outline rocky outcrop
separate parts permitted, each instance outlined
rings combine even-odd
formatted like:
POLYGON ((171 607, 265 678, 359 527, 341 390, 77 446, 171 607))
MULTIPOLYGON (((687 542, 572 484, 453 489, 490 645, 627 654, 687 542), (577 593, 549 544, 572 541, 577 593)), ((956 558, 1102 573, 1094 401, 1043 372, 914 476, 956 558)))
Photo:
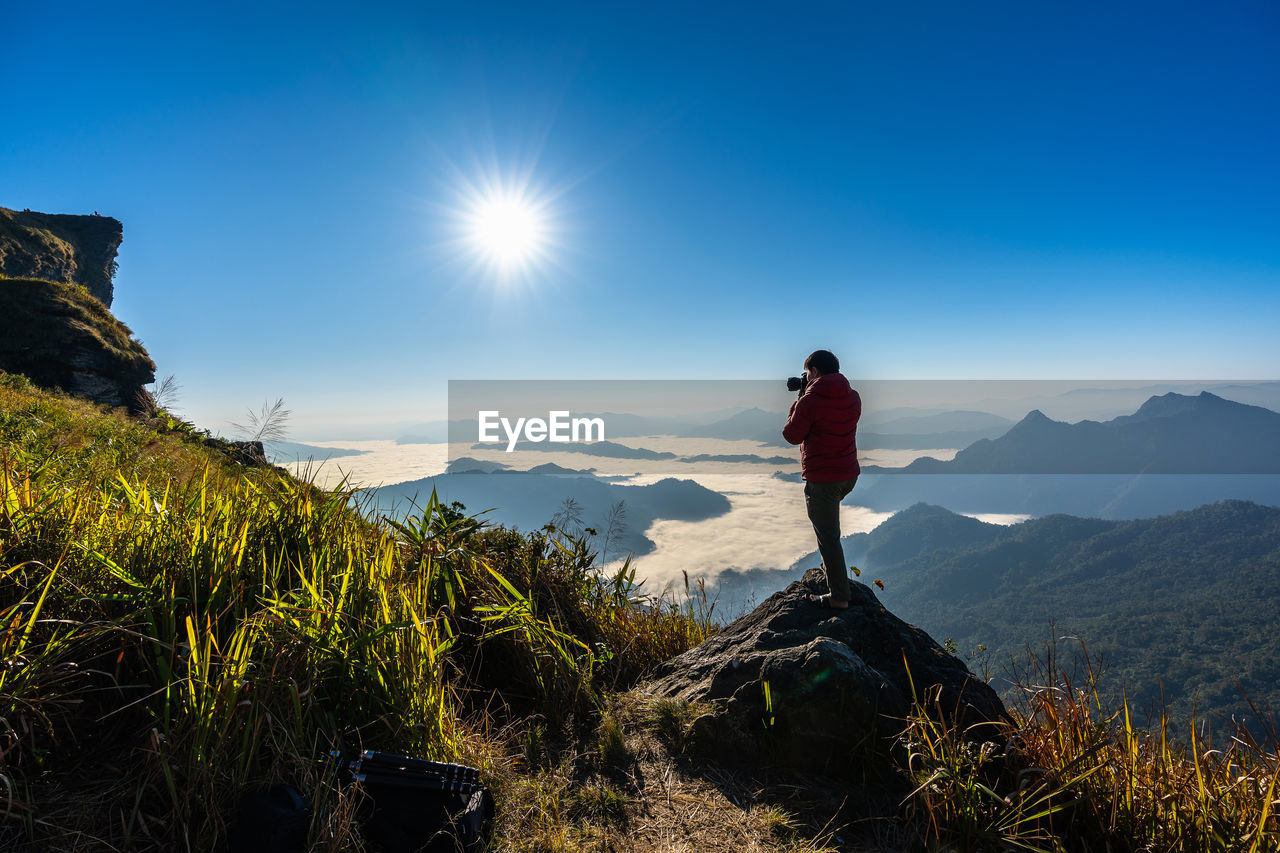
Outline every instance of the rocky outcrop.
POLYGON ((839 772, 884 749, 888 738, 900 731, 915 695, 930 712, 964 728, 1008 718, 998 695, 923 631, 900 620, 882 606, 871 589, 854 581, 849 610, 822 610, 806 600, 806 594, 826 592, 826 581, 820 569, 814 569, 698 646, 663 664, 645 690, 652 695, 704 704, 713 709, 698 720, 697 738, 723 757, 745 759, 769 758, 799 767, 839 772))
POLYGON ((122 238, 122 223, 114 218, 96 215, 47 214, 30 211, 15 211, 0 207, 0 275, 16 278, 27 278, 81 284, 108 308, 112 303, 115 260, 122 238))
POLYGON ((204 443, 221 451, 240 464, 252 467, 267 467, 271 465, 265 451, 264 442, 255 440, 229 441, 213 438, 207 438, 204 443))
POLYGON ((23 374, 39 385, 56 388, 111 406, 136 406, 143 386, 155 380, 155 366, 141 344, 132 338, 130 330, 110 313, 104 304, 79 285, 32 279, 0 278, 0 370, 23 374))

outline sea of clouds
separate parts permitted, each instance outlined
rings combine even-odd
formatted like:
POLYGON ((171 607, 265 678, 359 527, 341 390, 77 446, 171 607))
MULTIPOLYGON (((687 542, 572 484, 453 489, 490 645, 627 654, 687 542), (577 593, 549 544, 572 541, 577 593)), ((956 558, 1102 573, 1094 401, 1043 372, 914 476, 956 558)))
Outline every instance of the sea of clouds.
MULTIPOLYGON (((686 577, 707 579, 710 585, 718 574, 729 569, 786 570, 815 548, 814 534, 806 515, 802 484, 777 478, 779 466, 754 463, 707 463, 691 466, 686 478, 725 496, 731 504, 729 513, 697 523, 660 518, 644 532, 655 544, 654 550, 632 561, 639 579, 644 579, 646 592, 681 591, 686 577)), ((292 462, 288 467, 296 473, 312 476, 319 485, 334 486, 345 481, 348 485, 369 488, 443 475, 448 461, 448 444, 401 444, 384 440, 311 442, 316 445, 363 451, 361 455, 335 458, 322 463, 292 462)), ((661 447, 682 455, 713 454, 785 455, 789 448, 763 448, 755 442, 663 437, 661 447)), ((892 514, 857 505, 857 488, 840 508, 843 535, 871 531, 892 514)), ((955 455, 955 449, 880 450, 859 454, 863 464, 901 466, 922 455, 945 459, 955 455)), ((627 484, 644 485, 672 475, 671 461, 626 460, 627 484)), ((552 463, 581 471, 601 461, 583 453, 543 451, 520 456, 522 464, 552 463)), ((1007 524, 1026 519, 1025 515, 994 514, 979 516, 984 521, 1007 524)), ((510 463, 510 454, 474 452, 473 457, 510 463)), ((628 446, 644 447, 644 439, 626 439, 628 446)), ((798 452, 792 449, 793 471, 798 471, 798 452)), ((559 507, 549 504, 547 514, 549 520, 559 507)), ((597 513, 608 508, 588 508, 597 513)))

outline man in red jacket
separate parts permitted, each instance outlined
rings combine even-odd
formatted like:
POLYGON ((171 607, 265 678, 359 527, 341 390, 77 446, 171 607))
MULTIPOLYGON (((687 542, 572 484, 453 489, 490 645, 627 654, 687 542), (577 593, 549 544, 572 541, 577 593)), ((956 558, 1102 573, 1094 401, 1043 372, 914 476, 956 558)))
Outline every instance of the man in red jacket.
POLYGON ((820 607, 847 610, 850 590, 840 535, 839 507, 841 502, 855 486, 860 470, 856 454, 856 427, 861 414, 860 396, 840 372, 838 358, 829 351, 820 350, 811 354, 804 363, 806 384, 791 409, 782 435, 790 444, 801 444, 802 477, 806 482, 804 493, 808 515, 813 525, 828 582, 829 594, 809 597, 820 607))

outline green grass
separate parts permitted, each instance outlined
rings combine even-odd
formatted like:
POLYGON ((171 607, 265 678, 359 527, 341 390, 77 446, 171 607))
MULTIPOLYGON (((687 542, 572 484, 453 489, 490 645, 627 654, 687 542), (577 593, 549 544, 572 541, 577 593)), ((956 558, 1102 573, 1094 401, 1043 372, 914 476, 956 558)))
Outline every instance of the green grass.
POLYGON ((353 510, 358 493, 316 488, 272 468, 241 468, 205 447, 198 435, 180 429, 158 432, 149 425, 33 389, 21 379, 5 377, 0 387, 0 650, 1 754, 11 816, 7 830, 40 844, 69 834, 109 832, 165 849, 208 849, 222 838, 238 795, 335 748, 384 747, 451 761, 464 751, 476 718, 501 721, 536 715, 563 725, 589 725, 604 690, 624 689, 652 665, 704 637, 709 625, 689 610, 640 598, 630 568, 602 578, 584 541, 546 531, 525 535, 488 528, 433 498, 412 517, 382 522, 353 510), (116 744, 99 773, 124 759, 134 782, 123 813, 97 815, 92 808, 47 818, 40 786, 70 769, 73 743, 86 740, 116 744))

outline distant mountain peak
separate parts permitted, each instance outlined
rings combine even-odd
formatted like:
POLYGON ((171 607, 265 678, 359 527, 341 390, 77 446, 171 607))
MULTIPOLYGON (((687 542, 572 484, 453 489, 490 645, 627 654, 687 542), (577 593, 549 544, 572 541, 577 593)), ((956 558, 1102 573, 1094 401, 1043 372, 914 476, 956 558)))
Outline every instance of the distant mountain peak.
MULTIPOLYGON (((1167 417, 1192 412, 1215 411, 1225 409, 1245 409, 1253 407, 1227 400, 1207 391, 1203 391, 1198 395, 1185 395, 1174 392, 1152 396, 1132 415, 1127 417, 1134 419, 1157 417, 1167 417)), ((1116 421, 1122 421, 1126 418, 1122 417, 1116 421)))
POLYGON ((1044 412, 1039 409, 1034 409, 1028 413, 1010 429, 1006 435, 1018 434, 1026 431, 1029 429, 1035 430, 1046 425, 1060 423, 1048 417, 1044 412))
POLYGON ((922 518, 935 516, 942 517, 954 516, 958 514, 942 506, 925 502, 917 502, 894 514, 896 516, 922 518))
POLYGON ((965 517, 939 505, 922 502, 918 502, 908 507, 898 511, 879 524, 876 529, 883 533, 898 529, 914 529, 919 523, 935 523, 965 517))

